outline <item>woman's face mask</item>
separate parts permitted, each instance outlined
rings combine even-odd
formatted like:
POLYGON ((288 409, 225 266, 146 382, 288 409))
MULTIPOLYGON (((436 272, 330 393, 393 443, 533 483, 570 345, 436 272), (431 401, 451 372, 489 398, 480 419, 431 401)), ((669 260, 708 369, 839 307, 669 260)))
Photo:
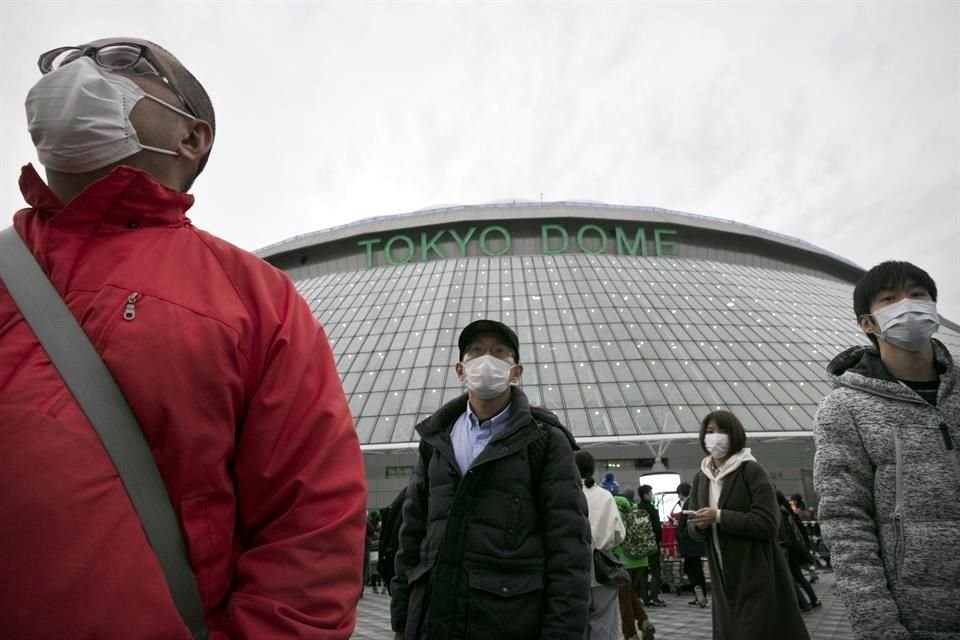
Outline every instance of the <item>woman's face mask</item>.
POLYGON ((704 438, 704 446, 712 457, 719 460, 727 457, 729 450, 729 435, 725 433, 707 433, 704 438))

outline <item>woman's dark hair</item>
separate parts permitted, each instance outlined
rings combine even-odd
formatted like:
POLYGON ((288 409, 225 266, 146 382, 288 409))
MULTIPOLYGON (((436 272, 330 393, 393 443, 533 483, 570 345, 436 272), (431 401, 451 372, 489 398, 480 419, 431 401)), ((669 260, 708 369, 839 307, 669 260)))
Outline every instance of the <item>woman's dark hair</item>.
POLYGON ((682 482, 677 488, 677 493, 684 497, 689 497, 691 490, 691 485, 686 482, 682 482))
POLYGON ((732 455, 741 451, 746 446, 746 435, 743 427, 740 421, 732 412, 725 410, 717 410, 709 413, 702 420, 699 435, 699 441, 704 452, 710 455, 704 444, 707 427, 711 421, 715 422, 720 432, 728 434, 730 443, 728 455, 732 455))
POLYGON ((801 494, 797 493, 792 495, 790 499, 795 503, 797 509, 806 509, 805 502, 801 494))
POLYGON ((588 488, 594 485, 595 481, 592 477, 595 471, 595 462, 593 456, 588 451, 580 450, 575 453, 575 461, 581 477, 584 481, 584 485, 588 488))

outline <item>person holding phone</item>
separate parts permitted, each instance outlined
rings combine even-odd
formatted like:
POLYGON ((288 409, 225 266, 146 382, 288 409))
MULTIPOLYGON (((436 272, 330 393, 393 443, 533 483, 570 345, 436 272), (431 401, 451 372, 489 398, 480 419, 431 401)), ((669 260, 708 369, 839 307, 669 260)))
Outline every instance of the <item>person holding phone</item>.
POLYGON ((716 410, 703 418, 699 435, 700 444, 707 456, 702 460, 701 469, 695 477, 686 510, 695 512, 688 515, 687 532, 693 540, 704 542, 707 549, 713 588, 713 640, 767 640, 774 637, 780 640, 809 640, 809 635, 801 616, 790 572, 778 545, 779 513, 773 486, 766 472, 746 447, 746 434, 738 418, 730 411, 716 410))

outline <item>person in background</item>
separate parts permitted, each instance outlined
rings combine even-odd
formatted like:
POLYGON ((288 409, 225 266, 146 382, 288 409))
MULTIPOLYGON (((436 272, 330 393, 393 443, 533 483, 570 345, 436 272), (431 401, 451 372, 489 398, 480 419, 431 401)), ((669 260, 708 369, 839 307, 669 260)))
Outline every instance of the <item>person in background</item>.
POLYGON ((391 592, 391 582, 394 576, 395 568, 395 558, 399 545, 399 532, 402 521, 402 506, 405 500, 407 488, 404 486, 388 507, 380 509, 381 523, 381 529, 378 547, 378 572, 383 582, 384 589, 389 595, 391 592))
POLYGON ((801 494, 797 493, 792 495, 789 501, 792 514, 796 519, 804 539, 804 542, 809 552, 810 562, 807 567, 810 574, 808 581, 812 584, 818 582, 816 559, 816 550, 814 542, 811 536, 815 535, 819 537, 819 525, 816 521, 816 517, 813 509, 807 507, 801 494))
POLYGON ((704 608, 708 605, 706 595, 706 582, 702 564, 702 558, 705 552, 703 543, 693 539, 687 530, 689 515, 682 512, 689 509, 689 499, 691 488, 689 483, 684 482, 677 486, 677 492, 680 498, 680 515, 678 521, 677 535, 679 551, 683 561, 683 569, 693 587, 694 595, 694 600, 687 604, 704 608))
POLYGON ((664 607, 668 606, 660 597, 662 586, 662 575, 660 551, 659 546, 662 539, 662 525, 659 512, 655 504, 652 486, 648 485, 641 485, 639 489, 640 499, 639 507, 647 513, 651 521, 658 547, 657 551, 650 554, 647 559, 647 567, 641 570, 640 592, 645 605, 651 607, 664 607))
POLYGON ((766 472, 746 447, 746 435, 740 421, 730 411, 718 410, 706 415, 702 420, 699 436, 701 446, 706 454, 692 484, 689 509, 695 511, 686 524, 691 538, 705 543, 711 571, 713 640, 810 640, 800 612, 792 577, 778 543, 779 527, 779 512, 773 487, 766 472))
POLYGON ((790 505, 794 513, 799 517, 801 521, 810 522, 815 520, 815 515, 813 509, 808 508, 802 495, 797 493, 790 496, 790 505))
POLYGON ((477 320, 464 327, 458 339, 459 359, 453 366, 467 392, 449 401, 416 427, 421 443, 402 509, 402 523, 391 593, 391 624, 397 640, 525 640, 536 637, 566 640, 582 640, 587 625, 590 588, 590 530, 585 499, 573 454, 577 446, 572 436, 551 412, 531 405, 518 383, 523 373, 518 336, 505 324, 492 320, 477 320))
MULTIPOLYGON (((15 213, 13 226, 86 333, 129 404, 153 456, 180 525, 210 638, 345 640, 352 635, 361 581, 366 484, 359 442, 327 336, 285 272, 199 228, 185 215, 195 202, 189 191, 209 159, 215 136, 214 108, 202 84, 172 53, 150 41, 125 36, 60 47, 39 56, 39 79, 26 96, 27 127, 46 175, 46 183, 31 164, 22 168, 18 183, 28 207, 15 213)), ((190 639, 191 633, 181 618, 142 523, 100 438, 46 355, 5 286, 0 286, 0 452, 0 508, 10 526, 0 526, 0 635, 4 638, 190 639)), ((242 213, 269 219, 276 211, 242 213)), ((234 128, 236 145, 249 134, 234 128)), ((185 26, 193 11, 182 5, 185 26)), ((243 157, 259 163, 249 146, 243 157)))
POLYGON ((613 495, 616 496, 620 494, 620 486, 617 481, 614 472, 609 471, 604 474, 604 479, 599 486, 608 491, 613 495))
MULTIPOLYGON (((647 557, 633 558, 624 550, 624 544, 614 548, 614 553, 622 559, 630 577, 630 582, 619 588, 618 597, 622 631, 625 640, 637 640, 638 627, 643 640, 653 640, 656 628, 647 616, 639 594, 641 569, 647 566, 647 557)), ((614 498, 622 520, 627 528, 626 536, 630 535, 630 520, 636 516, 647 518, 646 512, 640 512, 634 501, 634 489, 627 488, 614 498)))
MULTIPOLYGON (((595 464, 593 456, 587 451, 580 450, 575 453, 576 464, 582 480, 582 491, 586 499, 592 542, 592 549, 610 550, 624 541, 625 531, 613 494, 597 485, 594 480, 595 464)), ((599 584, 591 567, 590 602, 588 628, 583 640, 618 640, 619 620, 618 587, 599 584)))
POLYGON ((960 520, 960 367, 945 345, 932 337, 939 327, 936 284, 926 271, 908 262, 889 261, 870 268, 853 289, 853 311, 871 346, 854 346, 835 357, 826 368, 836 388, 820 402, 814 421, 815 454, 814 485, 819 498, 818 514, 823 537, 831 555, 838 591, 846 606, 856 638, 900 640, 960 638, 960 556, 956 550, 960 520))
POLYGON ((811 585, 803 574, 802 566, 810 564, 812 560, 809 549, 801 530, 801 525, 798 518, 793 514, 789 503, 783 493, 778 490, 776 494, 777 501, 780 512, 780 527, 779 540, 795 584, 800 609, 805 612, 822 606, 811 585))

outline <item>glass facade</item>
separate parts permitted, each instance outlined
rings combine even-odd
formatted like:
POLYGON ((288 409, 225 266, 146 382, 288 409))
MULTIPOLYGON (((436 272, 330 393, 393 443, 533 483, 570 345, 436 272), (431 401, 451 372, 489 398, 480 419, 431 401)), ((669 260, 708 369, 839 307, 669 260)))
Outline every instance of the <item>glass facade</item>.
MULTIPOLYGON (((868 343, 858 330, 851 309, 852 283, 803 270, 775 269, 700 259, 567 254, 458 258, 325 274, 296 281, 297 287, 328 334, 362 444, 383 448, 417 441, 414 424, 463 391, 452 367, 458 358, 456 342, 461 327, 478 318, 498 319, 515 329, 521 342, 522 387, 532 402, 553 410, 578 438, 612 439, 616 436, 644 436, 667 440, 699 429, 699 418, 717 407, 733 410, 751 432, 809 432, 818 401, 831 389, 823 367, 836 354, 852 345, 868 343)), ((960 334, 944 326, 936 336, 960 356, 960 334)))

